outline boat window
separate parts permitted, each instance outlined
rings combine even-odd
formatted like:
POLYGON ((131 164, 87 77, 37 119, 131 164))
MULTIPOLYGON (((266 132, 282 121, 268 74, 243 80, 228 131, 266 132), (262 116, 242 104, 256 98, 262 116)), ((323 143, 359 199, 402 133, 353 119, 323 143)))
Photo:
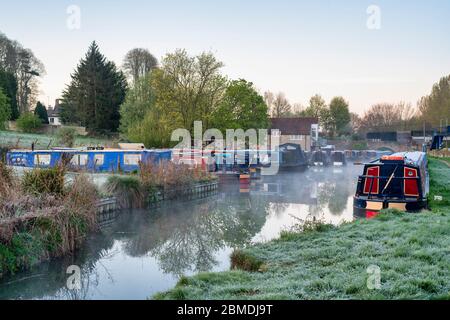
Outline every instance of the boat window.
POLYGON ((87 165, 88 159, 88 155, 86 154, 75 154, 72 158, 71 160, 71 164, 74 165, 79 166, 83 166, 87 165))
POLYGON ((34 164, 38 166, 49 166, 50 164, 51 157, 50 154, 35 154, 34 159, 34 164))
POLYGON ((138 165, 141 161, 141 155, 139 154, 125 154, 124 157, 124 164, 127 165, 138 165))
POLYGON ((95 154, 94 157, 94 164, 98 166, 103 165, 104 163, 104 154, 95 154))

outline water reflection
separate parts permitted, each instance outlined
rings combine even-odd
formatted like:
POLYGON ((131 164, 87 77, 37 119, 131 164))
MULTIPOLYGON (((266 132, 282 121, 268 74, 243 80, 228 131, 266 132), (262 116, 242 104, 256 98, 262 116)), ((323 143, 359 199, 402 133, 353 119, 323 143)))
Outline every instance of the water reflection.
POLYGON ((218 195, 199 201, 178 203, 158 209, 124 212, 111 224, 92 236, 74 257, 70 257, 42 264, 32 270, 0 280, 0 299, 143 299, 158 291, 172 287, 181 275, 207 271, 225 270, 229 268, 229 255, 234 248, 245 246, 253 242, 266 241, 278 236, 281 231, 289 228, 300 221, 313 218, 336 224, 352 219, 351 199, 355 186, 357 170, 350 166, 337 172, 331 168, 318 172, 311 170, 305 172, 268 177, 252 182, 248 192, 242 193, 237 183, 229 183, 221 187, 218 195), (66 270, 69 265, 79 265, 82 270, 82 289, 73 291, 66 288, 67 275, 66 270))

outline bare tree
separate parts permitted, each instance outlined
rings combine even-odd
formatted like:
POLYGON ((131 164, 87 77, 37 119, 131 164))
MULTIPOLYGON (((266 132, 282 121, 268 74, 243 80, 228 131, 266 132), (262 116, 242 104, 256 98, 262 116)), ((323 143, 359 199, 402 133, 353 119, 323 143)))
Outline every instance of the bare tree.
POLYGON ((300 103, 294 103, 292 107, 292 111, 294 116, 301 116, 305 111, 305 106, 300 103))
POLYGON ((360 122, 360 128, 366 132, 371 131, 383 131, 390 130, 394 131, 407 129, 411 126, 411 122, 417 112, 411 105, 403 102, 401 102, 396 104, 382 103, 374 105, 365 113, 360 122))
POLYGON ((269 91, 264 94, 265 101, 269 109, 269 110, 271 117, 276 118, 288 117, 291 115, 292 109, 292 108, 284 93, 280 92, 276 96, 271 92, 269 91))
POLYGON ((153 69, 157 67, 158 63, 157 59, 146 49, 140 48, 136 48, 129 51, 124 58, 123 67, 128 76, 132 77, 133 83, 136 83, 139 78, 144 76, 148 73, 153 69))
POLYGON ((19 111, 24 112, 29 111, 29 107, 35 99, 39 92, 38 87, 38 77, 39 77, 45 74, 45 68, 41 61, 38 60, 30 49, 23 48, 21 44, 16 41, 13 41, 9 39, 4 35, 0 33, 0 68, 11 73, 16 77, 18 84, 17 99, 19 111))

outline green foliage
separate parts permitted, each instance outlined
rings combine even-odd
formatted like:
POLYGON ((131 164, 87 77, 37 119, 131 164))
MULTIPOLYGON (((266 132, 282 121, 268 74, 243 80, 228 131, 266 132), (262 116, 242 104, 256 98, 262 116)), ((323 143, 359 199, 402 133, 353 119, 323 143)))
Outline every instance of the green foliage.
POLYGON ((268 127, 268 108, 263 98, 254 88, 252 83, 242 79, 239 80, 231 81, 226 89, 225 94, 217 110, 212 113, 211 122, 211 127, 221 130, 225 138, 225 129, 242 129, 245 131, 249 129, 262 129, 268 127))
POLYGON ((49 124, 48 116, 47 111, 44 105, 40 102, 38 102, 34 111, 34 114, 40 118, 42 123, 45 124, 49 124))
POLYGON ((253 272, 260 271, 260 270, 263 265, 263 261, 241 250, 235 250, 231 255, 230 259, 231 261, 231 269, 237 269, 245 271, 253 272))
POLYGON ((74 146, 77 132, 74 128, 66 127, 60 127, 62 128, 58 129, 57 134, 58 142, 64 146, 70 148, 74 146))
POLYGON ((119 71, 114 63, 107 60, 100 52, 97 44, 93 41, 84 59, 81 60, 72 76, 71 84, 64 90, 61 108, 61 115, 63 123, 76 123, 86 127, 90 133, 105 133, 116 132, 119 126, 119 122, 120 118, 119 109, 125 98, 127 87, 126 79, 123 73, 119 71))
POLYGON ((43 260, 73 252, 87 233, 95 228, 96 214, 97 192, 95 186, 83 175, 78 175, 63 193, 62 189, 64 185, 62 171, 43 170, 35 169, 32 174, 25 174, 21 183, 13 184, 2 193, 2 200, 0 204, 1 219, 0 230, 0 277, 7 273, 14 273, 22 269, 29 268, 43 260), (14 201, 20 202, 20 209, 10 204, 14 201), (20 220, 16 218, 20 210, 20 220))
POLYGON ((11 120, 15 120, 19 117, 19 113, 17 103, 17 90, 18 92, 17 84, 17 80, 13 73, 4 71, 0 67, 0 88, 7 97, 9 101, 11 120))
POLYGON ((52 194, 60 196, 64 194, 64 174, 65 172, 63 168, 57 166, 57 167, 45 169, 34 169, 34 170, 25 172, 22 181, 22 187, 26 192, 37 195, 42 194, 52 194))
POLYGON ((30 266, 35 264, 39 259, 41 254, 44 249, 40 237, 33 233, 25 232, 15 233, 9 245, 0 243, 0 276, 5 273, 14 273, 20 270, 24 266, 30 266))
POLYGON ((341 134, 345 133, 345 129, 350 122, 351 118, 349 110, 349 106, 343 97, 336 97, 331 100, 330 105, 330 116, 332 123, 332 127, 333 133, 341 134))
POLYGON ((429 123, 436 127, 441 125, 441 119, 450 118, 450 75, 440 79, 438 83, 434 84, 432 90, 431 94, 422 98, 419 103, 419 109, 421 113, 423 118, 429 123))
POLYGON ((3 92, 2 88, 0 88, 0 130, 4 130, 5 128, 6 121, 8 121, 11 117, 11 112, 8 98, 3 92))
POLYGON ((160 73, 160 70, 156 70, 138 79, 134 85, 128 92, 125 101, 120 108, 121 120, 120 131, 132 142, 142 142, 148 147, 166 147, 171 145, 170 138, 172 130, 175 128, 174 123, 164 108, 160 108, 156 103, 156 93, 152 84, 153 74, 160 73))
MULTIPOLYGON (((8 38, 0 32, 0 69, 7 72, 7 87, 6 91, 11 100, 11 105, 12 119, 16 119, 20 114, 29 110, 30 101, 37 96, 39 92, 36 78, 44 74, 46 70, 44 66, 29 48, 24 48, 19 42, 8 38), (17 96, 17 105, 15 99, 12 98, 17 96)), ((0 73, 0 84, 2 77, 0 73)))
POLYGON ((20 115, 20 116, 17 121, 17 126, 22 132, 27 133, 32 133, 37 131, 42 126, 42 122, 40 118, 32 113, 31 112, 27 112, 20 115))
POLYGON ((107 181, 104 187, 105 191, 109 194, 113 195, 117 200, 119 204, 122 208, 139 208, 144 206, 145 202, 145 192, 140 180, 136 177, 132 176, 110 176, 107 181))
POLYGON ((320 95, 315 95, 310 100, 310 105, 300 114, 303 116, 315 117, 319 119, 319 123, 327 134, 332 137, 336 134, 343 134, 351 121, 351 117, 348 104, 343 97, 334 97, 331 101, 329 107, 320 95))
POLYGON ((217 128, 221 130, 239 128, 246 130, 250 128, 268 128, 268 110, 263 98, 255 90, 252 83, 241 79, 229 82, 220 73, 223 64, 210 53, 203 53, 195 57, 188 55, 185 50, 178 50, 168 55, 162 60, 161 67, 138 79, 131 90, 127 94, 125 102, 120 108, 121 120, 120 129, 127 139, 133 142, 143 142, 148 147, 167 147, 175 145, 170 140, 172 131, 180 127, 192 131, 194 121, 202 121, 204 130, 217 128))
POLYGON ((352 145, 351 149, 354 150, 367 150, 368 147, 367 142, 363 141, 359 142, 353 142, 352 145))
POLYGON ((314 117, 319 119, 319 121, 323 120, 323 118, 326 112, 327 108, 327 106, 325 100, 318 94, 317 94, 312 97, 311 97, 309 105, 303 112, 302 115, 305 116, 314 117))
POLYGON ((217 60, 213 54, 209 52, 202 53, 197 56, 191 56, 184 50, 178 50, 173 53, 167 54, 162 61, 160 71, 155 73, 153 83, 156 94, 156 102, 159 107, 165 109, 168 113, 170 120, 178 126, 192 131, 194 121, 199 120, 203 121, 204 128, 210 128, 210 119, 212 112, 216 109, 220 102, 227 85, 225 77, 220 74, 220 70, 223 66, 223 63, 217 60))

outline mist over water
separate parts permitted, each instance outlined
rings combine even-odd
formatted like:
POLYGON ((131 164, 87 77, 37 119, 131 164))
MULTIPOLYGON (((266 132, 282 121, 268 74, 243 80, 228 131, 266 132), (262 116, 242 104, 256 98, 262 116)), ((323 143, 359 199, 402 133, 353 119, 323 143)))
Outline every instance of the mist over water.
POLYGON ((117 218, 98 232, 90 236, 75 256, 66 257, 41 264, 31 270, 3 278, 0 282, 0 299, 145 299, 160 291, 173 287, 181 275, 190 275, 203 271, 224 271, 230 268, 229 257, 234 248, 239 248, 254 243, 268 241, 278 237, 280 232, 308 220, 321 221, 337 225, 353 219, 352 200, 360 168, 350 165, 345 167, 311 168, 304 172, 288 173, 266 177, 252 182, 248 192, 242 192, 237 181, 222 184, 217 194, 205 199, 188 202, 176 202, 156 209, 125 211, 120 213, 117 218), (68 275, 66 271, 69 265, 77 265, 81 268, 82 290, 69 290, 66 286, 68 275))

